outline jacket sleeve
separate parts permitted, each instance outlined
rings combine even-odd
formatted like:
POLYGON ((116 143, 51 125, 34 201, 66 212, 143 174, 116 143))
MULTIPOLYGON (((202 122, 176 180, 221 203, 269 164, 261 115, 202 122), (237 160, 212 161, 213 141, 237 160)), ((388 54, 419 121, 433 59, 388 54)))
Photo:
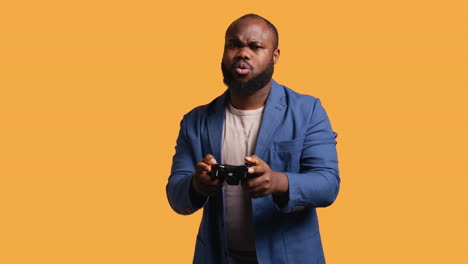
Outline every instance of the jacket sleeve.
POLYGON ((319 100, 316 100, 307 127, 300 160, 300 172, 285 172, 288 178, 289 184, 289 199, 282 203, 275 199, 275 204, 280 211, 285 213, 299 211, 303 210, 308 207, 325 207, 333 203, 338 194, 340 182, 336 146, 336 138, 337 134, 333 132, 328 117, 319 100))
POLYGON ((209 198, 200 196, 192 189, 191 182, 192 176, 195 171, 196 160, 193 148, 188 137, 187 128, 187 123, 188 117, 185 116, 180 125, 180 129, 175 149, 176 153, 173 157, 173 161, 171 171, 166 188, 166 192, 169 203, 174 211, 180 214, 186 215, 191 214, 202 208, 209 198))

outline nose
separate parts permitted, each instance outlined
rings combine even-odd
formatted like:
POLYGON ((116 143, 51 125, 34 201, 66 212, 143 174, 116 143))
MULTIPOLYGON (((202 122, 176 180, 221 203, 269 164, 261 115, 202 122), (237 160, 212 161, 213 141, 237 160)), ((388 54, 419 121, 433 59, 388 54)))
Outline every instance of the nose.
POLYGON ((251 56, 248 47, 240 47, 237 51, 236 58, 239 60, 250 60, 251 58, 251 56))

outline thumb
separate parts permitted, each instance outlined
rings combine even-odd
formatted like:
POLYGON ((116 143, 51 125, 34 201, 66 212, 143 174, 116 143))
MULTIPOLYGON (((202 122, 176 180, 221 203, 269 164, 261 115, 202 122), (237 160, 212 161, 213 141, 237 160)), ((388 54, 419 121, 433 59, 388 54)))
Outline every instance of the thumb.
POLYGON ((259 156, 253 155, 245 157, 245 161, 246 161, 253 164, 254 165, 259 165, 260 161, 261 160, 257 157, 259 156))

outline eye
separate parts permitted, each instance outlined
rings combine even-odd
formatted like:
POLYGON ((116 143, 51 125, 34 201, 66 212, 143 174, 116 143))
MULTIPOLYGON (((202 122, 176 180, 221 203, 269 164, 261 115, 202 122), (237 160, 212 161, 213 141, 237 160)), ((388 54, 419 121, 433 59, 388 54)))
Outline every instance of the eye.
POLYGON ((227 43, 226 45, 226 49, 227 48, 231 49, 235 47, 235 44, 231 43, 227 43))
POLYGON ((242 43, 239 41, 235 40, 231 40, 227 42, 226 47, 226 48, 231 49, 233 49, 238 48, 242 46, 242 43))
POLYGON ((261 49, 263 47, 258 44, 253 43, 249 45, 250 49, 255 50, 261 49))

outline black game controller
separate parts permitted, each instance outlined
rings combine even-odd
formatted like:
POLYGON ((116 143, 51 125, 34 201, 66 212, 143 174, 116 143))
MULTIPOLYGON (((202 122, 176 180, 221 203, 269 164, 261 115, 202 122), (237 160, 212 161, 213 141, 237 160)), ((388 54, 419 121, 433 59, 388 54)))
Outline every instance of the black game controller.
POLYGON ((251 163, 245 163, 245 165, 237 166, 230 165, 224 164, 220 164, 212 165, 210 175, 213 180, 218 179, 222 182, 226 181, 228 185, 239 185, 240 181, 242 183, 251 178, 257 177, 255 176, 257 175, 248 173, 248 169, 253 166, 251 163))

